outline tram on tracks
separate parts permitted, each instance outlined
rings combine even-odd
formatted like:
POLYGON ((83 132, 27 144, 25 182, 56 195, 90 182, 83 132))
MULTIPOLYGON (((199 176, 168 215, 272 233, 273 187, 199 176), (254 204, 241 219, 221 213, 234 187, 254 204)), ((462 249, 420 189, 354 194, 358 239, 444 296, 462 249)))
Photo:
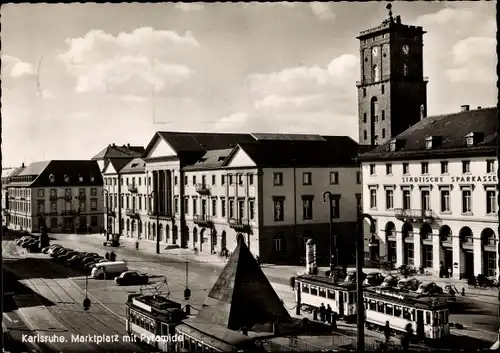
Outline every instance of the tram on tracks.
MULTIPOLYGON (((432 340, 440 339, 449 335, 449 310, 446 296, 432 296, 404 291, 392 288, 386 288, 370 286, 364 286, 364 304, 366 311, 366 326, 373 329, 385 326, 386 321, 390 322, 391 330, 395 333, 405 332, 409 323, 418 336, 432 340)), ((304 310, 319 308, 322 303, 326 306, 329 304, 333 311, 341 318, 348 321, 356 318, 357 310, 357 292, 355 283, 335 283, 331 278, 314 275, 299 275, 295 280, 296 303, 304 310)))
POLYGON ((176 344, 175 327, 188 317, 186 311, 182 310, 181 304, 173 301, 162 295, 155 294, 151 295, 134 294, 129 296, 126 306, 126 331, 133 341, 137 342, 141 342, 154 347, 159 350, 166 352, 170 352, 175 351, 176 344))

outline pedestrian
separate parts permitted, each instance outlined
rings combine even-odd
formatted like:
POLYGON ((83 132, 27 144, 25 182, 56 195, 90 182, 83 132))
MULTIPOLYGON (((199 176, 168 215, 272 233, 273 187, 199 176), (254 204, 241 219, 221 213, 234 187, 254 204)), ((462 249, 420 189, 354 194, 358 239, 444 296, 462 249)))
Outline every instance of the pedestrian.
POLYGON ((106 260, 109 260, 110 259, 110 255, 109 252, 106 252, 105 257, 106 260))
POLYGON ((448 269, 448 278, 451 278, 452 276, 452 270, 450 266, 448 269))
POLYGON ((137 240, 135 244, 136 250, 140 249, 139 248, 139 241, 137 240))
POLYGON ((388 321, 387 320, 384 329, 384 334, 386 342, 387 343, 389 342, 391 333, 390 322, 388 321))
POLYGON ((442 260, 439 265, 439 277, 442 278, 444 277, 444 266, 442 260))
POLYGON ((116 259, 116 254, 112 251, 110 254, 109 259, 110 257, 110 261, 114 262, 116 259))
POLYGON ((332 315, 332 309, 328 303, 326 310, 326 319, 328 323, 331 323, 332 315))
POLYGON ((325 305, 324 307, 324 303, 321 303, 321 305, 319 309, 320 317, 321 322, 325 322, 326 310, 325 305))
POLYGON ((337 329, 337 322, 338 314, 335 312, 334 311, 331 315, 331 321, 332 319, 331 323, 332 329, 335 330, 337 329))
POLYGON ((318 309, 319 308, 315 307, 313 309, 313 320, 316 321, 318 320, 318 309))

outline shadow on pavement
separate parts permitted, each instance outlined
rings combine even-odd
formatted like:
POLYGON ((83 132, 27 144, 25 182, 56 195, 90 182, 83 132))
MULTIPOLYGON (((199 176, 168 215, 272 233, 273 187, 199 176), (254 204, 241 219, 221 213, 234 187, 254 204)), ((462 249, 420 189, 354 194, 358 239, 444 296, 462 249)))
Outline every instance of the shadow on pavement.
POLYGON ((448 338, 438 343, 434 343, 429 346, 435 349, 439 349, 469 351, 476 351, 482 349, 488 349, 492 343, 472 337, 459 335, 455 335, 451 334, 448 338))
POLYGON ((451 303, 449 307, 450 309, 450 314, 460 314, 471 315, 492 316, 498 316, 498 312, 493 312, 487 308, 482 306, 477 303, 462 301, 458 301, 454 303, 451 303))
MULTIPOLYGON (((11 312, 17 309, 15 302, 12 295, 5 295, 5 293, 12 293, 17 296, 18 295, 36 295, 44 306, 52 306, 56 304, 35 292, 30 288, 19 282, 19 278, 14 274, 4 268, 3 271, 3 289, 4 291, 2 295, 3 312, 11 312)), ((39 303, 33 303, 33 305, 28 306, 37 306, 41 304, 39 303)))

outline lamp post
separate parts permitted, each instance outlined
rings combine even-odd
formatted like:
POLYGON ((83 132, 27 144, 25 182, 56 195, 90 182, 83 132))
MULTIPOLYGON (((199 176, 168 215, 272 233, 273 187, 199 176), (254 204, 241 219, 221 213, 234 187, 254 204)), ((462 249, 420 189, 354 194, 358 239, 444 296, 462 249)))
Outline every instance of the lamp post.
POLYGON ((109 202, 108 200, 109 196, 109 192, 107 189, 103 189, 102 192, 104 196, 105 194, 105 208, 104 213, 105 225, 106 241, 109 241, 109 233, 108 228, 109 230, 108 219, 108 212, 109 202))
POLYGON ((160 248, 159 229, 159 199, 158 194, 156 190, 153 190, 150 195, 150 197, 154 197, 155 201, 155 205, 156 221, 156 253, 159 254, 160 254, 160 248))
POLYGON ((375 233, 375 222, 371 215, 363 213, 358 216, 356 238, 356 272, 357 306, 357 329, 358 333, 357 340, 357 351, 364 352, 364 341, 365 337, 364 333, 365 315, 363 293, 363 274, 362 272, 364 256, 364 245, 363 222, 365 218, 368 218, 370 222, 370 229, 371 233, 375 233))
POLYGON ((326 202, 328 196, 329 206, 329 242, 330 260, 329 265, 330 263, 330 277, 333 274, 335 266, 338 261, 338 257, 337 240, 336 235, 333 235, 333 214, 332 199, 333 195, 327 190, 323 195, 323 202, 326 202))

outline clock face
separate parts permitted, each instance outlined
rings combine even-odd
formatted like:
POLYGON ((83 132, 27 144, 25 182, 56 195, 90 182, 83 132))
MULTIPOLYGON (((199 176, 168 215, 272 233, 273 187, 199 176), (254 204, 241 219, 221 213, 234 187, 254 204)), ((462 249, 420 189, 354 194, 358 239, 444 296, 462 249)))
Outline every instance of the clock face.
POLYGON ((409 46, 407 45, 403 45, 402 47, 402 51, 404 55, 408 55, 410 50, 409 46))
POLYGON ((372 50, 372 55, 374 56, 378 56, 379 51, 378 48, 379 47, 373 47, 372 50))

